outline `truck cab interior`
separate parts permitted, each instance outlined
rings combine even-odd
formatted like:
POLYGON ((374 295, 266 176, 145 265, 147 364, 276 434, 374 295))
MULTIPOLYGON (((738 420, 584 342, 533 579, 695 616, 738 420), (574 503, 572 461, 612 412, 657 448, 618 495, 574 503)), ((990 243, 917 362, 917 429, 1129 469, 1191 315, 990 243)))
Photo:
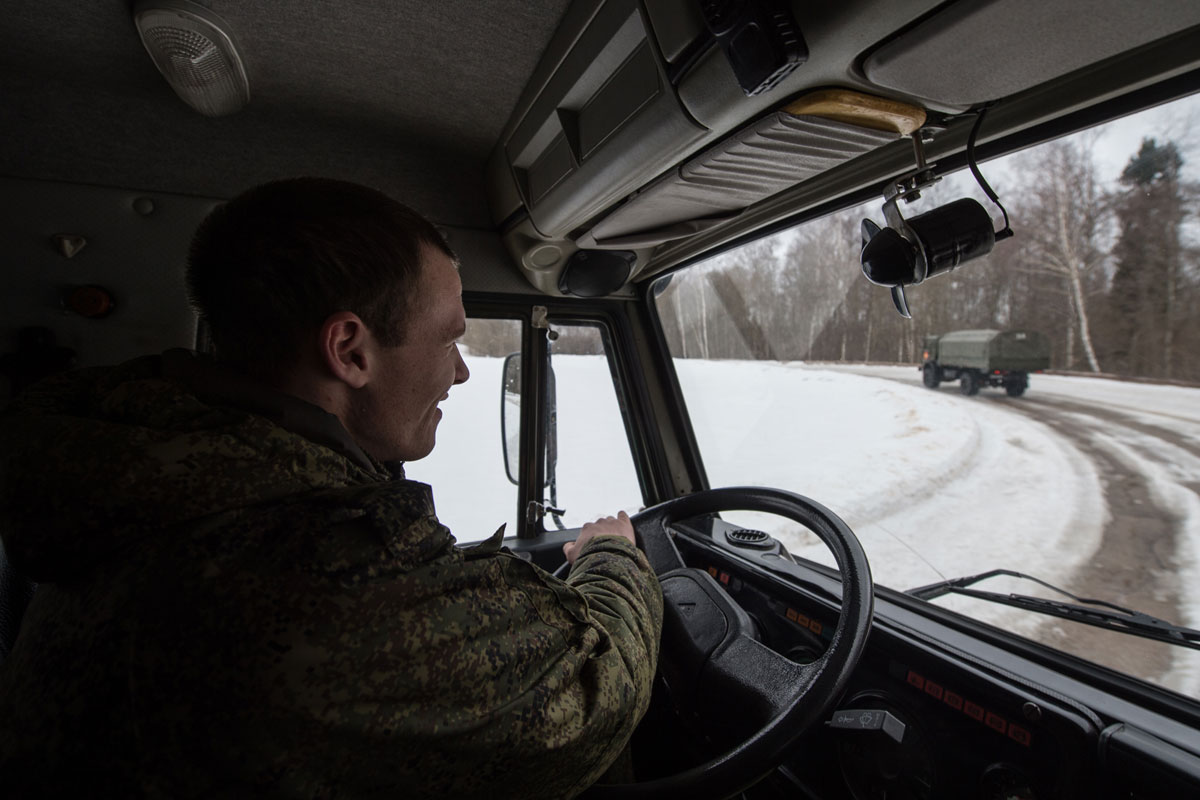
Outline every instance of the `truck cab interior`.
MULTIPOLYGON (((801 439, 776 464, 796 481, 768 486, 753 462, 730 475, 706 437, 767 401, 708 364, 713 331, 689 340, 683 290, 700 278, 732 314, 727 332, 755 366, 793 361, 750 289, 772 266, 758 258, 781 235, 870 204, 824 251, 850 253, 838 305, 816 308, 817 291, 792 290, 792 313, 815 340, 828 319, 867 312, 911 327, 949 301, 956 276, 1004 268, 995 257, 1032 246, 1007 211, 1027 187, 990 161, 1189 97, 1200 88, 1200 4, 1163 0, 857 0, 820 4, 778 0, 553 0, 280 2, 215 0, 15 0, 0 27, 0 84, 7 129, 0 139, 0 339, 2 400, 59 369, 112 363, 174 347, 206 349, 205 333, 188 301, 182 275, 191 233, 209 210, 247 188, 275 179, 311 175, 351 180, 380 189, 434 220, 458 255, 470 328, 464 343, 486 414, 447 414, 431 465, 410 464, 411 476, 432 483, 440 512, 461 542, 484 538, 505 522, 508 546, 554 571, 595 490, 612 509, 636 509, 638 534, 664 585, 667 613, 656 698, 632 745, 638 784, 592 787, 594 797, 1009 798, 1174 798, 1200 795, 1200 666, 1174 653, 1200 647, 1197 586, 1179 578, 1174 620, 1003 593, 1032 618, 1109 628, 1102 651, 1155 635, 1176 677, 1160 680, 1029 634, 1036 623, 1009 625, 932 600, 966 587, 953 573, 906 586, 855 535, 869 513, 813 492, 804 467, 852 484, 871 468, 801 439), (500 486, 495 492, 454 494, 455 470, 468 461, 500 486), (804 532, 792 540, 728 512, 771 514, 804 532), (479 506, 491 524, 453 521, 454 507, 479 506), (700 414, 698 400, 719 387, 726 406, 700 414), (906 205, 923 191, 934 204, 921 220, 906 205), (596 469, 594 454, 613 450, 620 458, 596 469), (581 401, 603 392, 606 411, 581 401), (736 269, 709 270, 722 256, 736 269), (583 375, 584 356, 602 366, 583 375)), ((1004 537, 1026 521, 963 509, 945 517, 944 546, 1004 537)), ((20 640, 19 617, 34 588, 6 570, 3 655, 20 640)), ((908 327, 891 350, 919 385, 923 329, 908 327)), ((765 433, 788 441, 791 424, 820 424, 824 406, 784 399, 790 421, 765 433)), ((1194 518, 1179 511, 1177 561, 1200 557, 1194 518)), ((899 504, 953 491, 952 481, 923 487, 917 462, 899 504)), ((989 398, 920 392, 938 402, 985 403, 989 398)), ((780 274, 802 276, 811 265, 793 258, 780 274)), ((1021 569, 1026 556, 1016 551, 996 568, 1021 569)), ((1185 451, 1195 460, 1200 431, 1191 428, 1185 451)), ((1006 486, 998 502, 1024 507, 1006 486)), ((887 415, 861 424, 904 426, 887 415)))

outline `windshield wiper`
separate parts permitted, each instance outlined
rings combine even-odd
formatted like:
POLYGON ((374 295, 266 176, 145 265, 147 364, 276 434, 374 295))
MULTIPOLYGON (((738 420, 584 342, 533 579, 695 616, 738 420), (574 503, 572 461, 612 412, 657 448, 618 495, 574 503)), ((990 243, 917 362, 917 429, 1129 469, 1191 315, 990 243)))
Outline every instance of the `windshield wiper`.
POLYGON ((908 590, 906 594, 926 600, 952 593, 978 598, 1067 619, 1099 627, 1200 650, 1200 631, 1171 623, 1153 616, 1100 600, 1079 597, 1040 579, 1008 569, 996 569, 985 573, 948 580, 908 590), (998 576, 1009 576, 1032 581, 1071 599, 1073 603, 1013 593, 1006 594, 966 588, 971 585, 998 576))

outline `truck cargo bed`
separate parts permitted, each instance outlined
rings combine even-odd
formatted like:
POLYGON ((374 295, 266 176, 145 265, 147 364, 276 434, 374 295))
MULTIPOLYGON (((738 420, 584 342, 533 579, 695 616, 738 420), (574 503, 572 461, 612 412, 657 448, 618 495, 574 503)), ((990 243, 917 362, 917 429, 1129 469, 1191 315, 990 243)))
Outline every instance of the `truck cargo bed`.
POLYGON ((1001 370, 1030 372, 1049 368, 1050 363, 1049 342, 1045 335, 1032 331, 965 330, 948 333, 937 338, 936 350, 929 355, 943 366, 977 369, 981 371, 1001 370))

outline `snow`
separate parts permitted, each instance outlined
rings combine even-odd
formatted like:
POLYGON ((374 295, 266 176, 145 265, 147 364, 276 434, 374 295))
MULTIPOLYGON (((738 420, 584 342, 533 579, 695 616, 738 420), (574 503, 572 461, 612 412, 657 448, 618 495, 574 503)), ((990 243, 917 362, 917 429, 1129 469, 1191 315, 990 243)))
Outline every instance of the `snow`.
POLYGON ((1105 406, 1137 417, 1147 422, 1167 425, 1194 441, 1200 442, 1200 390, 1192 387, 1147 384, 1109 379, 1077 376, 1037 375, 1031 380, 1036 381, 1038 393, 1102 403, 1105 406))
POLYGON ((407 477, 430 484, 434 489, 435 506, 440 520, 450 528, 460 542, 478 541, 489 537, 500 524, 508 524, 510 536, 515 532, 517 488, 506 476, 500 426, 502 358, 489 358, 464 355, 470 374, 467 384, 451 388, 448 399, 440 404, 443 415, 437 431, 437 440, 433 453, 424 459, 406 464, 407 477))
MULTIPOLYGON (((1095 549, 1098 537, 1082 539, 1072 531, 1099 527, 1093 499, 1100 491, 1097 477, 1045 427, 1011 411, 965 403, 958 397, 871 378, 796 365, 750 364, 738 368, 738 398, 725 408, 748 408, 752 397, 764 399, 752 423, 717 425, 708 417, 722 416, 717 404, 691 411, 712 485, 748 483, 788 488, 814 498, 841 515, 856 532, 872 560, 875 580, 899 589, 991 568, 1013 551, 1041 550, 1048 561, 1072 551, 1083 559, 1095 549), (1039 524, 1012 527, 999 537, 1000 506, 1006 519, 1025 519, 1039 514, 1039 524), (753 437, 776 450, 774 459, 748 451, 753 437), (989 518, 998 524, 982 526, 988 537, 963 538, 969 528, 989 518), (1053 508, 1041 508, 1046 493, 1057 497, 1053 508)), ((699 388, 719 380, 728 364, 696 361, 678 364, 686 397, 701 396, 699 388)), ((759 518, 758 525, 781 537, 795 553, 823 561, 822 546, 795 532, 795 526, 759 518)), ((742 415, 724 414, 727 421, 742 415)))
MULTIPOLYGON (((1176 517, 1176 527, 1184 533, 1177 555, 1176 572, 1185 591, 1196 586, 1200 576, 1200 498, 1179 479, 1195 481, 1200 474, 1196 458, 1177 450, 1171 456, 1178 459, 1173 468, 1141 453, 1144 442, 1123 443, 1119 437, 1099 434, 1096 440, 1108 453, 1145 478, 1154 503, 1176 517)), ((1200 659, 1191 651, 1178 650, 1173 653, 1175 663, 1167 683, 1186 694, 1200 696, 1200 659)), ((1200 597, 1194 593, 1183 597, 1184 624, 1200 629, 1200 597)))
MULTIPOLYGON (((923 388, 916 368, 693 360, 675 361, 711 486, 760 485, 789 489, 810 497, 841 515, 861 539, 877 582, 900 590, 1005 566, 1062 586, 1096 553, 1108 515, 1103 484, 1091 460, 1063 435, 1011 405, 1022 400, 994 402, 923 388)), ((432 483, 442 519, 462 542, 483 538, 516 515, 516 489, 504 476, 499 432, 501 359, 468 357, 472 381, 450 391, 434 456, 408 466, 410 477, 432 483)), ((641 500, 606 362, 601 356, 557 356, 555 360, 559 416, 559 500, 569 527, 621 508, 636 512, 641 500)), ((1156 504, 1176 515, 1182 538, 1175 566, 1182 588, 1200 586, 1200 502, 1193 487, 1200 485, 1200 458, 1133 426, 1098 426, 1092 418, 1092 441, 1145 476, 1156 504)), ((1200 444, 1200 389, 1073 377, 1036 375, 1028 394, 1103 405, 1144 425, 1166 429, 1200 444)), ((737 514, 731 519, 773 533, 796 555, 832 564, 822 544, 800 526, 771 516, 737 514)), ((1046 618, 980 601, 951 597, 936 602, 1028 635, 1046 618)), ((1167 684, 1189 695, 1200 696, 1200 660, 1194 651, 1179 650, 1167 684)), ((1200 594, 1184 598, 1182 624, 1200 628, 1200 594)), ((1039 594, 1030 583, 997 578, 981 588, 1039 594)))

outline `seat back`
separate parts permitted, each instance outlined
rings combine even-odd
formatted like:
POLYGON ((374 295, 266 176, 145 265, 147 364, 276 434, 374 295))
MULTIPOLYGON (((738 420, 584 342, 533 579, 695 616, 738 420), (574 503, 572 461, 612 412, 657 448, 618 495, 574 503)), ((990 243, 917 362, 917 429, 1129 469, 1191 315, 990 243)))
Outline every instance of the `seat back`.
POLYGON ((9 562, 5 553, 2 540, 0 540, 0 664, 7 658, 16 640, 25 611, 36 589, 36 584, 26 579, 17 573, 9 562))

